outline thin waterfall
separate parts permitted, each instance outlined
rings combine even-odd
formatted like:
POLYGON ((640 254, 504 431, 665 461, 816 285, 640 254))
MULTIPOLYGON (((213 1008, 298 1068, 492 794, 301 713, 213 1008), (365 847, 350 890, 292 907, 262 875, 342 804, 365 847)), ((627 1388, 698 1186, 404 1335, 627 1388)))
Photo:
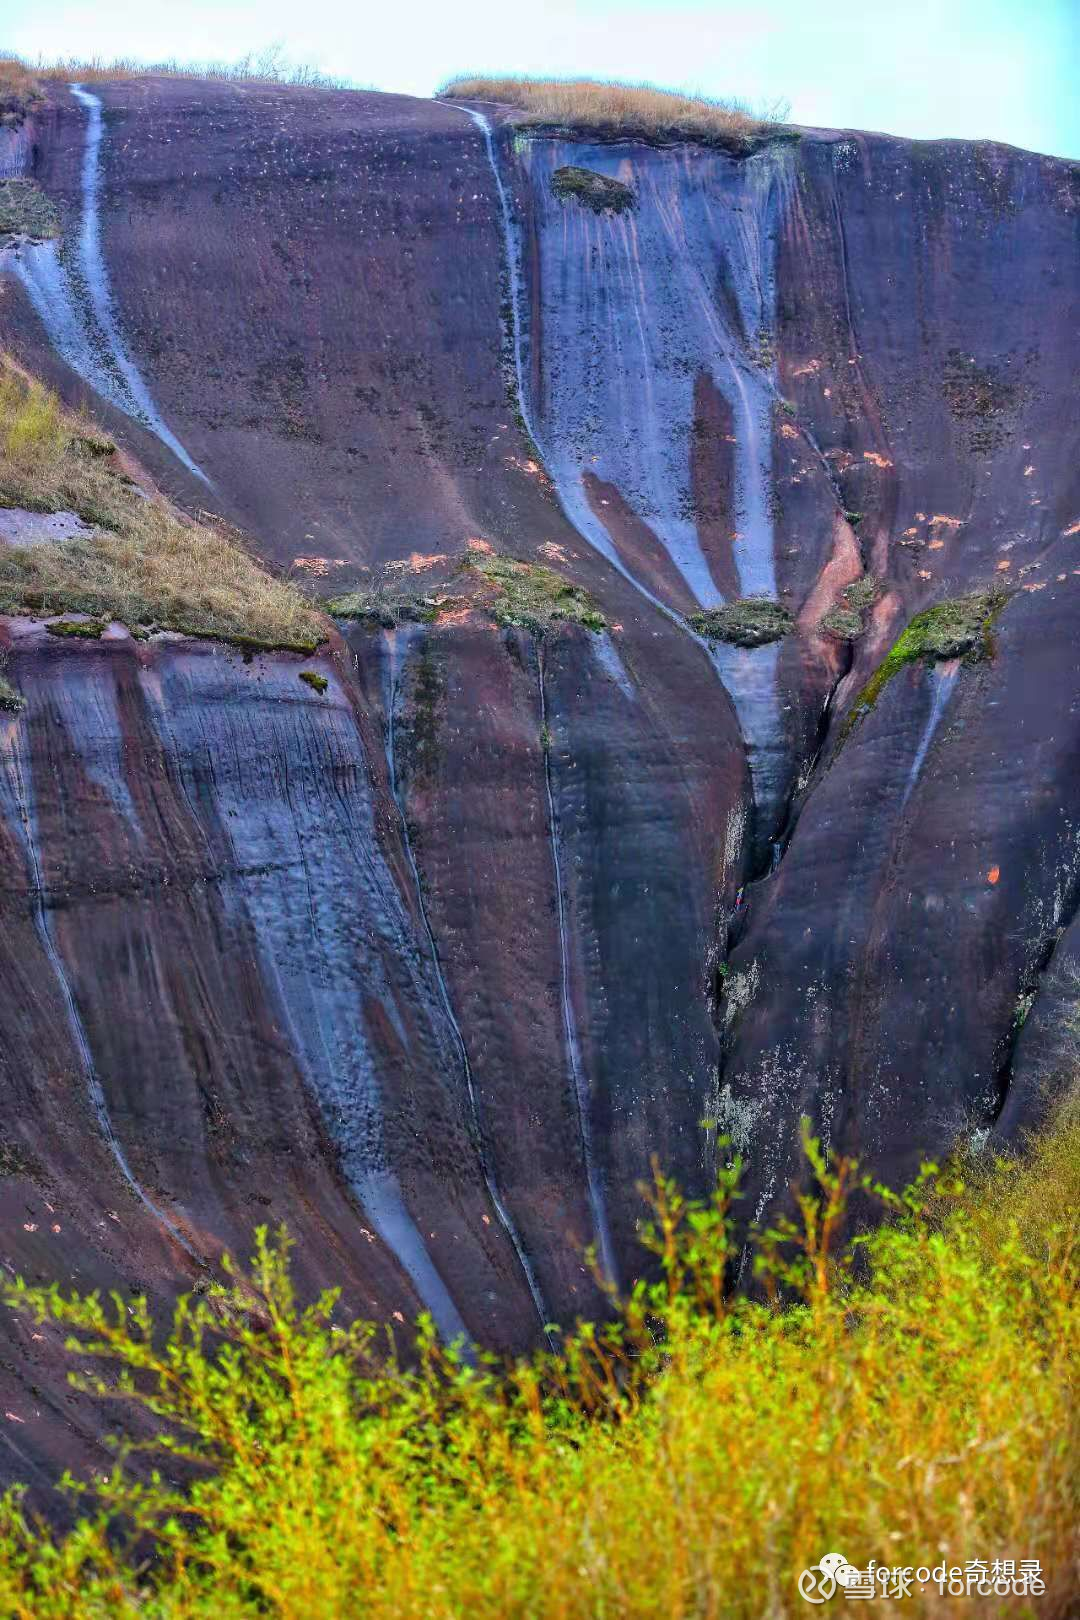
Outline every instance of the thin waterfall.
POLYGON ((101 148, 103 136, 102 99, 75 83, 68 87, 88 114, 81 175, 81 213, 76 264, 73 272, 56 242, 25 244, 11 250, 15 269, 57 353, 95 392, 153 433, 192 474, 209 486, 210 480, 161 418, 146 383, 125 347, 101 248, 100 230, 101 148))
POLYGON ((618 1276, 606 1208, 602 1178, 596 1163, 591 1122, 591 1088, 585 1075, 570 982, 570 956, 562 875, 559 823, 555 805, 543 657, 543 639, 537 642, 537 671, 549 835, 553 866, 560 961, 560 1000, 565 1043, 572 1078, 589 1204, 602 1270, 607 1281, 618 1287, 618 1276))
POLYGON ((453 1007, 425 899, 398 782, 395 741, 395 716, 402 662, 407 654, 409 637, 399 629, 383 633, 387 649, 386 732, 386 757, 391 791, 398 814, 403 845, 412 877, 415 897, 428 943, 430 958, 444 1011, 455 1041, 464 1078, 481 1169, 487 1192, 498 1219, 512 1244, 541 1323, 546 1325, 551 1319, 538 1280, 522 1239, 505 1203, 486 1148, 482 1109, 463 1033, 453 1007), (404 643, 399 662, 399 639, 404 643))
POLYGON ((0 748, 4 767, 0 775, 0 801, 10 824, 23 846, 31 888, 32 911, 35 929, 58 986, 64 1004, 68 1025, 86 1082, 87 1093, 102 1136, 123 1177, 143 1207, 192 1260, 201 1266, 205 1262, 166 1214, 149 1198, 131 1169, 113 1127, 104 1090, 94 1062, 87 1033, 61 952, 55 941, 48 910, 44 883, 29 806, 29 798, 16 736, 19 722, 10 722, 0 748))
MULTIPOLYGON (((770 245, 775 214, 783 188, 770 157, 740 166, 739 206, 728 200, 723 218, 694 196, 709 241, 731 237, 728 267, 738 313, 734 322, 723 316, 705 269, 681 243, 664 198, 658 194, 650 200, 662 243, 686 268, 705 352, 731 377, 730 400, 738 425, 735 449, 736 495, 741 533, 734 557, 742 594, 776 594, 770 498, 771 466, 770 412, 777 395, 772 369, 755 366, 739 353, 747 336, 770 330, 775 296, 770 245)), ((585 494, 580 456, 547 443, 534 418, 526 384, 523 278, 509 195, 500 171, 490 120, 475 108, 459 106, 482 133, 499 200, 508 283, 514 376, 522 422, 551 478, 559 504, 569 524, 653 606, 701 647, 733 703, 747 751, 755 801, 766 823, 776 816, 787 751, 777 690, 778 646, 749 649, 709 642, 696 633, 681 614, 667 606, 627 567, 585 494)), ((714 607, 724 600, 705 567, 694 523, 685 514, 688 493, 673 483, 670 458, 647 420, 632 437, 635 476, 648 484, 648 512, 640 514, 651 524, 700 607, 714 607)), ((640 310, 633 312, 647 377, 655 370, 645 338, 640 310)), ((604 224, 612 232, 638 230, 626 219, 604 224)), ((615 465, 607 471, 619 486, 627 482, 615 465)), ((655 390, 638 388, 635 393, 651 400, 655 390)))
POLYGON ((908 773, 900 803, 900 810, 904 809, 918 780, 923 765, 954 686, 959 667, 959 659, 953 659, 935 666, 930 675, 933 691, 930 711, 908 773))

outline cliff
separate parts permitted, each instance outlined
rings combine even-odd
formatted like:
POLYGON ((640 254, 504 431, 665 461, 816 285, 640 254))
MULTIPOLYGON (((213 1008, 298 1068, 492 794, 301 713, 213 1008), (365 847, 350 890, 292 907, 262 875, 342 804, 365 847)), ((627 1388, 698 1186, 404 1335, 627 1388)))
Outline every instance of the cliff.
MULTIPOLYGON (((504 623, 469 602, 414 623, 345 623, 315 661, 168 636, 60 640, 26 617, 3 621, 8 676, 28 706, 3 718, 0 829, 6 848, 0 971, 3 1259, 10 1270, 169 1294, 266 1221, 289 1223, 306 1286, 343 1280, 349 1308, 393 1320, 429 1308, 443 1332, 513 1349, 597 1302, 582 1248, 621 1281, 636 1267, 637 1184, 653 1156, 695 1190, 711 1176, 716 1120, 746 1157, 750 1216, 781 1199, 794 1168, 798 1116, 893 1179, 965 1136, 1014 1132, 1035 1118, 1073 1039, 1080 867, 1074 624, 1080 587, 1080 464, 1077 421, 1080 169, 1009 148, 807 130, 740 157, 698 147, 515 134, 500 111, 371 94, 147 79, 53 93, 0 155, 59 210, 61 236, 0 251, 0 334, 23 365, 100 418, 128 456, 186 509, 208 509, 245 529, 262 557, 331 593, 393 581, 449 594, 471 541, 555 569, 594 598, 607 625, 504 623), (717 638, 717 612, 765 595, 788 609, 790 632, 758 646, 717 638), (597 208, 553 179, 572 166, 620 183, 631 203, 597 208)), ((92 1444, 52 1344, 9 1322, 0 1382, 12 1477, 51 1472, 92 1444)))

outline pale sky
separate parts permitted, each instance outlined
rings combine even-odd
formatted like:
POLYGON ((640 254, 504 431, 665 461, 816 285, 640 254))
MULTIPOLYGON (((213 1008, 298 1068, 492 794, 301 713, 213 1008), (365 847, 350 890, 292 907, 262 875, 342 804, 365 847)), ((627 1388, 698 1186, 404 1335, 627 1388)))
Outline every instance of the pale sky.
POLYGON ((1080 159, 1080 0, 759 0, 676 0, 668 5, 637 0, 376 0, 120 0, 0 0, 0 48, 31 56, 77 55, 230 60, 280 41, 289 56, 367 86, 425 96, 450 74, 466 71, 615 77, 744 98, 758 104, 786 100, 796 123, 873 129, 917 137, 988 138, 1080 159))

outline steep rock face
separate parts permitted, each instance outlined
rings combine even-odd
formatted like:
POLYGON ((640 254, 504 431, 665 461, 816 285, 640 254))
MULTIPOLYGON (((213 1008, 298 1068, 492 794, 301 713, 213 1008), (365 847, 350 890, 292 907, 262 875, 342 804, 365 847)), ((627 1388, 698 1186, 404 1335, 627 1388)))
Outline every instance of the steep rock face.
MULTIPOLYGON (((144 80, 102 87, 95 184, 86 190, 93 109, 63 91, 3 161, 37 176, 63 213, 63 245, 0 254, 3 342, 74 401, 84 399, 164 488, 246 526, 263 555, 337 587, 398 563, 397 582, 451 581, 471 539, 557 568, 593 593, 610 627, 497 628, 480 612, 384 631, 350 626, 321 697, 300 683, 296 661, 123 636, 72 648, 14 621, 8 672, 29 708, 3 720, 5 870, 3 1259, 13 1269, 170 1293, 263 1219, 289 1222, 308 1287, 343 1279, 349 1307, 392 1318, 428 1306, 442 1326, 508 1349, 535 1341, 543 1319, 596 1307, 582 1248, 624 1281, 635 1267, 636 1184, 653 1154, 697 1190, 712 1170, 703 1118, 717 1119, 747 1156, 751 1214, 765 1211, 794 1174, 798 1115, 896 1177, 964 1132, 1013 1131, 1036 1117, 1075 1040, 1077 844, 1075 623, 1080 515, 1076 412, 1080 192, 1076 166, 1006 149, 813 131, 744 159, 693 149, 514 137, 496 113, 360 94, 144 80), (904 664, 869 703, 866 683, 916 612, 998 581, 1012 593, 973 658, 904 664), (688 616, 764 591, 793 614, 795 633, 756 649, 707 641, 688 616), (635 205, 597 213, 550 182, 568 164, 619 180, 635 205), (97 303, 83 252, 88 218, 101 248, 97 303), (839 608, 850 640, 820 624, 839 608)), ((80 1454, 93 1432, 58 1384, 59 1351, 15 1325, 3 1393, 27 1429, 8 1425, 12 1476, 80 1454)))
MULTIPOLYGON (((596 1243, 612 1273, 632 1265, 636 1185, 656 1150, 695 1186, 706 1184, 700 1132, 717 1061, 705 981, 713 933, 713 825, 741 788, 730 776, 730 745, 671 733, 678 666, 663 706, 641 689, 607 636, 571 629, 543 639, 483 622, 354 636, 356 662, 318 661, 330 684, 322 695, 298 679, 301 661, 181 641, 135 642, 117 627, 101 642, 73 644, 26 620, 7 621, 9 674, 28 706, 4 721, 0 797, 5 854, 3 1027, 5 1258, 12 1270, 164 1291, 212 1270, 223 1247, 244 1250, 256 1222, 289 1225, 306 1287, 344 1280, 348 1308, 399 1320, 428 1308, 444 1334, 515 1349, 534 1342, 543 1323, 597 1305, 583 1250, 596 1243)), ((8 1406, 28 1424, 27 1455, 54 1461, 76 1444, 64 1398, 45 1411, 28 1392, 50 1355, 9 1322, 21 1353, 9 1360, 8 1406)))
POLYGON ((707 1166, 699 1123, 708 1111, 718 1055, 708 996, 717 893, 733 894, 734 866, 726 874, 714 830, 737 814, 744 783, 724 732, 700 727, 688 697, 696 696, 697 650, 643 679, 632 650, 620 651, 611 636, 577 629, 545 635, 458 625, 352 636, 363 690, 383 693, 384 715, 393 717, 396 794, 424 892, 425 906, 475 1085, 494 1177, 516 1211, 525 1248, 537 1256, 544 1298, 559 1312, 580 1298, 582 1249, 594 1243, 609 1272, 623 1276, 634 1258, 639 1183, 654 1152, 693 1185, 702 1185, 707 1166))

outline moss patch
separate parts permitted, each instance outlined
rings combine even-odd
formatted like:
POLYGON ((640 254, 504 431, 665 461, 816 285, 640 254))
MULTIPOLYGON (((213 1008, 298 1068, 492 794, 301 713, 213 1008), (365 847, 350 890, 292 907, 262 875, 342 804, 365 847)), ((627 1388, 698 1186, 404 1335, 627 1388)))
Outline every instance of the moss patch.
POLYGON ((99 621, 89 620, 61 620, 45 625, 49 634, 60 637, 90 639, 100 639, 105 629, 105 624, 99 621))
POLYGON ((299 671, 299 679, 319 694, 325 693, 329 683, 327 678, 317 672, 309 670, 299 671))
POLYGON ((918 661, 936 662, 963 656, 973 662, 989 654, 991 624, 1009 600, 1008 593, 997 587, 960 598, 943 601, 916 615, 902 633, 857 697, 845 722, 844 737, 873 708, 888 682, 904 667, 918 661))
POLYGON ((863 576, 844 589, 837 603, 820 619, 818 628, 844 640, 854 640, 863 634, 865 627, 865 613, 875 602, 880 592, 880 582, 874 575, 863 576))
POLYGON ((552 569, 491 553, 470 553, 465 566, 480 576, 491 588, 491 597, 485 605, 497 624, 522 627, 541 633, 554 621, 576 622, 598 632, 606 627, 606 621, 584 589, 568 581, 552 569))
POLYGON ((752 648, 776 641, 791 633, 796 623, 789 610, 780 603, 765 597, 748 597, 731 602, 717 609, 691 615, 689 621, 692 628, 708 639, 747 648, 752 648))
POLYGON ((454 603, 433 596, 375 588, 350 592, 331 599, 325 604, 328 612, 336 618, 356 621, 380 628, 391 629, 405 623, 433 623, 442 611, 454 603))
POLYGON ((568 165, 555 170, 550 181, 553 195, 563 201, 575 199, 597 213, 621 213, 634 208, 636 203, 634 192, 630 187, 611 177, 578 166, 568 165))
POLYGON ((28 237, 37 242, 60 235, 60 218, 55 206, 34 181, 25 177, 0 181, 0 237, 28 237))

